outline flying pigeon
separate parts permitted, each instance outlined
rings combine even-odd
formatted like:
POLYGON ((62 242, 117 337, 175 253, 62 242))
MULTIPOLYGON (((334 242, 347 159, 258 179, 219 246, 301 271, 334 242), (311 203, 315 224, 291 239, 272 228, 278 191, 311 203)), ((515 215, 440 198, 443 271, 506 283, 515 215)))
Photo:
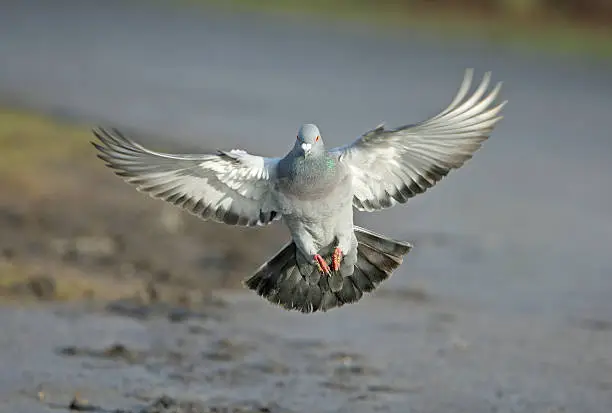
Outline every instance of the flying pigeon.
POLYGON ((294 145, 285 156, 273 158, 253 155, 241 150, 222 151, 212 154, 171 154, 152 151, 129 139, 115 129, 94 128, 93 132, 100 142, 92 142, 99 152, 98 156, 121 177, 139 190, 180 207, 201 218, 231 225, 246 226, 266 225, 281 219, 290 231, 292 240, 244 281, 244 285, 269 301, 286 309, 306 313, 321 312, 359 301, 364 294, 373 291, 399 267, 412 247, 410 243, 397 241, 353 224, 353 208, 362 211, 377 211, 401 204, 432 187, 452 170, 461 167, 490 135, 497 122, 502 118, 499 114, 506 102, 494 104, 501 87, 501 81, 489 92, 490 72, 486 73, 473 94, 469 95, 474 70, 468 69, 456 96, 445 110, 423 122, 387 129, 381 125, 365 133, 348 145, 327 150, 317 125, 305 124, 299 128, 294 145))

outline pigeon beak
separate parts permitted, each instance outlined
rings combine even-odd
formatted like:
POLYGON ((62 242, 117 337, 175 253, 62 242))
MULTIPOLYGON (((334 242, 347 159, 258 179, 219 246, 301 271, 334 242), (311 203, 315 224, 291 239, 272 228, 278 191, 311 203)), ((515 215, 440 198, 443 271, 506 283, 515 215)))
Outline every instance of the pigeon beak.
POLYGON ((308 143, 303 143, 302 142, 301 147, 305 154, 309 154, 311 150, 312 146, 312 144, 308 143))

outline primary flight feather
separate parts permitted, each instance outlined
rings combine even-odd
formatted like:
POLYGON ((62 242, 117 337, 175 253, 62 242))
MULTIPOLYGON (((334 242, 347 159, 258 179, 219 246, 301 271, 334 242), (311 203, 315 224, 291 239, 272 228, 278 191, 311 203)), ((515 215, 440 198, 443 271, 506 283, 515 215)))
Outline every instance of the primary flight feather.
POLYGON ((353 224, 353 209, 371 211, 389 208, 429 189, 452 170, 461 167, 490 135, 506 102, 495 103, 502 83, 489 90, 490 73, 486 73, 478 88, 469 96, 473 72, 467 69, 459 91, 449 106, 437 115, 419 123, 388 129, 381 125, 367 132, 348 145, 327 151, 317 125, 303 124, 298 131, 294 145, 284 157, 272 158, 256 156, 240 150, 220 151, 215 154, 170 154, 152 151, 140 145, 113 129, 96 128, 92 131, 98 139, 94 144, 101 158, 120 176, 139 190, 178 206, 206 220, 241 226, 265 225, 282 218, 293 239, 245 281, 245 285, 273 303, 306 313, 326 310, 358 301, 364 293, 372 291, 398 267, 412 247, 409 243, 396 241, 353 224))

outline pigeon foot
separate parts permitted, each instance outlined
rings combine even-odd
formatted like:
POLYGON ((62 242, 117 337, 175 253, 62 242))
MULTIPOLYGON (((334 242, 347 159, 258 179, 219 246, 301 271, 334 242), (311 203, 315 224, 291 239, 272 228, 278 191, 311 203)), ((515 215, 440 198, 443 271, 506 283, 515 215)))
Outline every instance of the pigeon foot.
POLYGON ((318 254, 317 253, 314 257, 314 261, 315 260, 319 270, 322 274, 323 273, 330 276, 331 272, 330 268, 322 256, 318 254))
POLYGON ((332 261, 332 267, 333 271, 338 271, 340 267, 340 265, 343 255, 342 251, 340 248, 336 247, 333 254, 332 261))

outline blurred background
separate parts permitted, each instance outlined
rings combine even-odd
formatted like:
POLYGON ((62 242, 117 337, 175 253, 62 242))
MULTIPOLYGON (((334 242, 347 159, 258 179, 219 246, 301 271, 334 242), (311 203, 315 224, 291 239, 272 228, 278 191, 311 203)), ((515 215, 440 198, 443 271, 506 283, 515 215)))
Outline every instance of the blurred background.
POLYGON ((612 411, 612 178, 610 120, 612 107, 612 2, 605 0, 270 1, 4 0, 0 5, 0 408, 1 412, 44 412, 81 409, 97 412, 443 412, 607 413, 612 411), (317 122, 329 147, 344 144, 380 123, 392 127, 423 120, 445 107, 456 93, 466 68, 475 68, 475 82, 490 70, 494 81, 503 81, 504 118, 471 162, 404 206, 373 214, 357 214, 357 224, 415 245, 399 270, 376 293, 329 313, 306 316, 277 309, 239 284, 288 240, 283 225, 245 230, 203 221, 136 192, 106 169, 90 145, 92 125, 114 126, 151 148, 168 152, 201 152, 238 148, 266 156, 286 153, 301 122, 317 122))

